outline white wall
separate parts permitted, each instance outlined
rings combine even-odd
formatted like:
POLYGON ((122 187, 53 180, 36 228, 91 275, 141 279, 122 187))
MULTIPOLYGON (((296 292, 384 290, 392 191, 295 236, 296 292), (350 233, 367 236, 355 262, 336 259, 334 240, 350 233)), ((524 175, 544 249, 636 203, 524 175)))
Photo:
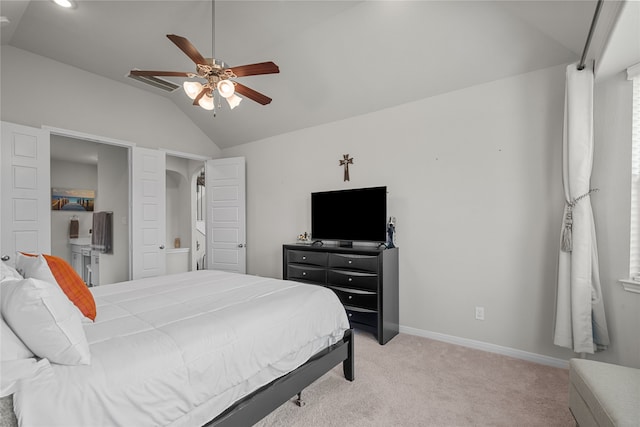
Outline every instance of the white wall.
POLYGON ((561 173, 562 132, 565 66, 558 66, 441 95, 379 112, 223 150, 223 155, 247 157, 248 271, 252 274, 281 277, 281 244, 295 241, 297 234, 310 229, 310 193, 314 191, 386 185, 389 191, 389 214, 397 217, 398 245, 400 249, 400 324, 406 327, 475 340, 557 358, 569 358, 573 353, 552 344, 557 259, 563 203, 561 173), (339 160, 347 153, 354 157, 350 182, 344 182, 339 160), (474 320, 474 306, 485 306, 486 321, 474 320))
POLYGON ((0 118, 5 121, 39 128, 43 125, 131 142, 143 147, 162 148, 212 157, 219 157, 220 149, 167 98, 127 85, 107 79, 61 63, 3 44, 0 50, 1 91, 0 118))
MULTIPOLYGON (((92 212, 60 211, 51 211, 51 254, 62 258, 69 262, 71 261, 71 248, 68 242, 69 236, 69 225, 71 217, 75 215, 79 218, 79 237, 90 237, 89 230, 92 226, 92 212)), ((51 160, 51 188, 74 189, 82 189, 97 190, 97 169, 96 165, 84 164, 59 160, 51 160)))

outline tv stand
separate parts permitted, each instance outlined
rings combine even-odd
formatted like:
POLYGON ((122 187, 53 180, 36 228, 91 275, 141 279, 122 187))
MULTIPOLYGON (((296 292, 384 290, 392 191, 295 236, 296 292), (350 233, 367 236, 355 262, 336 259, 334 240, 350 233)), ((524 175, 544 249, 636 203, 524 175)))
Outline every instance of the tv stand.
POLYGON ((398 248, 390 248, 370 246, 343 247, 326 245, 324 246, 288 244, 283 246, 283 279, 324 286, 332 289, 343 304, 352 327, 372 332, 380 344, 385 344, 399 332, 399 285, 398 248))

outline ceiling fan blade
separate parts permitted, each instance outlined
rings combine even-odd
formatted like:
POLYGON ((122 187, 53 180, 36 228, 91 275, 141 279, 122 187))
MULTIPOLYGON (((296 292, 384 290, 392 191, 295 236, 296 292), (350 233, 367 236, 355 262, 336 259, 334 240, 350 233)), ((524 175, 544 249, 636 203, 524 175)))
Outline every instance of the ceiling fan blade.
POLYGON ((193 61, 197 64, 207 64, 206 60, 192 44, 189 40, 183 37, 176 35, 172 34, 168 34, 167 37, 193 61))
POLYGON ((185 77, 189 77, 189 74, 194 74, 192 73, 183 72, 163 71, 153 71, 135 70, 131 70, 129 75, 142 76, 164 76, 185 77))
POLYGON ((268 74, 279 73, 279 68, 274 62, 268 61, 270 62, 266 62, 237 66, 229 69, 238 77, 250 76, 255 75, 268 74))
POLYGON ((198 107, 200 99, 211 89, 209 89, 205 87, 200 92, 194 99, 193 104, 193 105, 198 107))
POLYGON ((239 83, 235 82, 235 91, 240 94, 245 96, 250 99, 262 105, 266 105, 270 103, 272 99, 262 94, 239 83))

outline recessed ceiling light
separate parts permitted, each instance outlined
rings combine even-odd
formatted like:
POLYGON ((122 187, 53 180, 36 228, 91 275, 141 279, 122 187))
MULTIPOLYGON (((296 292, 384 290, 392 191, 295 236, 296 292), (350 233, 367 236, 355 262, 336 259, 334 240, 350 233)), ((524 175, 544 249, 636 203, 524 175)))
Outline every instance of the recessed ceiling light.
POLYGON ((53 0, 54 2, 55 3, 60 6, 66 8, 73 8, 75 7, 75 3, 71 0, 53 0))

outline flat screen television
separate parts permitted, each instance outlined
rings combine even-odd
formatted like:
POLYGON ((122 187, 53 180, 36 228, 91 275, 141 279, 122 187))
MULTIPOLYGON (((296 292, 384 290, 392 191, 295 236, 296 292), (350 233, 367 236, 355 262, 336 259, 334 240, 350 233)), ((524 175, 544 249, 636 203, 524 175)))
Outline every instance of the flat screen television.
POLYGON ((387 187, 372 187, 355 189, 320 192, 311 193, 311 236, 314 241, 321 241, 326 240, 339 241, 342 246, 355 241, 384 243, 386 239, 387 211, 387 187))

